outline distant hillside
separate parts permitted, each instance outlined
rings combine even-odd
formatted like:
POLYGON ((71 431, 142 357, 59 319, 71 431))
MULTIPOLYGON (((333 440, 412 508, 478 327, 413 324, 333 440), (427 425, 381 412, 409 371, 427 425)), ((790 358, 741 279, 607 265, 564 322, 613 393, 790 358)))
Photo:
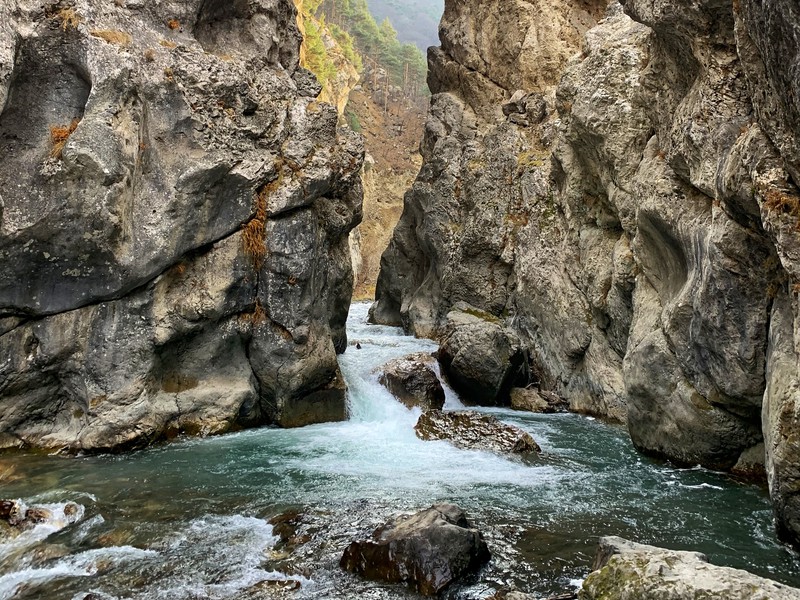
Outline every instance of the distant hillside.
POLYGON ((414 43, 404 43, 399 40, 397 31, 387 17, 378 23, 369 7, 367 0, 304 0, 305 4, 313 6, 312 13, 334 33, 341 44, 345 42, 359 54, 365 67, 369 65, 376 80, 373 84, 377 88, 377 79, 383 79, 387 93, 390 86, 399 88, 405 96, 416 97, 428 94, 426 82, 427 64, 425 56, 414 43))
POLYGON ((370 10, 379 23, 387 16, 397 31, 399 41, 407 43, 415 43, 424 53, 429 46, 439 46, 438 25, 444 10, 444 0, 367 0, 370 10))

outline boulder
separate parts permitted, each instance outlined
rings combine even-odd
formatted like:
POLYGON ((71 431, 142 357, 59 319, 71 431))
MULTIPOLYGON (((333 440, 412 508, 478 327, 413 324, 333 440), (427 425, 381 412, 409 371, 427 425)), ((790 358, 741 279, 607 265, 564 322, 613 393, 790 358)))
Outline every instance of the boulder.
POLYGON ((676 551, 635 543, 616 537, 603 537, 600 541, 593 572, 587 577, 578 596, 580 600, 597 600, 611 598, 618 600, 635 600, 643 598, 650 600, 800 600, 800 590, 752 574, 746 571, 709 564, 705 556, 696 552, 676 551))
POLYGON ((447 316, 448 322, 438 357, 443 372, 455 391, 459 393, 465 402, 481 405, 507 405, 509 401, 509 391, 514 384, 522 381, 525 359, 518 336, 489 315, 461 303, 447 316))
POLYGON ((424 363, 432 360, 431 356, 424 354, 416 354, 393 360, 383 366, 379 381, 384 386, 402 403, 409 408, 419 407, 424 410, 441 409, 445 401, 445 395, 441 384, 434 370, 424 363))
POLYGON ((515 426, 503 423, 493 416, 479 413, 475 411, 448 411, 432 410, 422 414, 415 425, 415 431, 418 437, 424 440, 448 440, 459 448, 490 451, 505 454, 523 454, 538 453, 542 450, 528 433, 515 426))
POLYGON ((462 576, 476 571, 490 559, 490 553, 481 534, 468 520, 463 510, 453 504, 438 504, 416 514, 397 518, 378 528, 372 535, 371 539, 352 542, 345 551, 340 562, 342 568, 371 580, 402 583, 426 596, 435 596, 462 576))
POLYGON ((566 412, 569 407, 568 402, 556 394, 550 392, 527 388, 513 388, 510 393, 510 397, 511 407, 516 410, 538 413, 545 413, 566 412))

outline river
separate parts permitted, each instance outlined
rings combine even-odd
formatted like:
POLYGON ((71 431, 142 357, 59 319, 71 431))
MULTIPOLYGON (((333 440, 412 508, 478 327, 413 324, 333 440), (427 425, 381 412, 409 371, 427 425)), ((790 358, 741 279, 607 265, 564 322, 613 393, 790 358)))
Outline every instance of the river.
MULTIPOLYGON (((800 585, 797 556, 776 541, 768 496, 764 488, 699 468, 681 469, 643 457, 634 450, 624 429, 574 414, 537 415, 502 409, 481 409, 530 432, 544 452, 530 463, 416 438, 412 429, 419 413, 402 407, 377 382, 376 369, 391 358, 436 349, 432 342, 404 336, 399 329, 366 324, 367 304, 354 304, 348 324, 351 345, 339 361, 349 388, 350 420, 289 430, 262 428, 213 438, 184 440, 130 454, 69 458, 33 455, 0 458, 0 496, 51 506, 56 518, 12 539, 0 540, 0 599, 97 600, 126 599, 153 600, 291 597, 296 598, 415 598, 400 588, 364 582, 339 570, 337 562, 349 540, 365 535, 390 516, 415 511, 442 500, 458 503, 484 532, 494 559, 479 577, 450 592, 450 598, 482 599, 504 586, 544 595, 573 589, 588 572, 598 535, 611 534, 667 547, 703 551, 715 563, 743 568, 793 585, 800 585), (269 520, 277 515, 296 528, 289 547, 281 543, 269 520), (76 515, 63 515, 64 502, 76 502, 81 507, 76 515)), ((448 389, 446 408, 460 408, 460 400, 448 389)))

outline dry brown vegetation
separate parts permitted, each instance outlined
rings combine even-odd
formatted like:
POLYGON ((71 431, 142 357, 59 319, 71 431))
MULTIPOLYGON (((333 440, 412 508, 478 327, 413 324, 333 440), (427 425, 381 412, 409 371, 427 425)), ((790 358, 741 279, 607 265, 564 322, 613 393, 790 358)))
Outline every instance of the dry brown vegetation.
POLYGON ((177 47, 176 43, 169 40, 163 39, 159 41, 159 44, 164 47, 169 49, 173 49, 177 47))
POLYGON ((128 46, 132 41, 132 37, 126 32, 114 30, 96 30, 98 29, 90 31, 90 34, 95 37, 102 39, 108 43, 123 46, 128 46))
POLYGON ((785 192, 775 188, 771 188, 763 193, 764 201, 764 205, 767 210, 777 213, 800 217, 800 199, 796 196, 785 192))
POLYGON ((242 313, 239 317, 240 322, 247 323, 254 325, 261 325, 267 322, 267 314, 259 299, 257 298, 253 311, 249 313, 242 313))
POLYGON ((180 23, 177 19, 173 18, 167 21, 167 25, 170 30, 176 30, 180 28, 180 23))
POLYGON ((256 270, 260 269, 266 254, 266 236, 267 202, 270 192, 270 184, 262 188, 256 196, 256 207, 255 216, 243 226, 242 233, 242 238, 243 250, 251 259, 256 270))
POLYGON ((79 14, 72 8, 63 8, 55 15, 62 20, 61 28, 65 31, 69 29, 77 29, 77 28, 81 21, 79 14))
POLYGON ((52 147, 49 155, 53 158, 60 159, 64 148, 71 134, 77 129, 80 119, 74 118, 69 125, 63 126, 58 126, 56 125, 50 126, 50 135, 52 147))

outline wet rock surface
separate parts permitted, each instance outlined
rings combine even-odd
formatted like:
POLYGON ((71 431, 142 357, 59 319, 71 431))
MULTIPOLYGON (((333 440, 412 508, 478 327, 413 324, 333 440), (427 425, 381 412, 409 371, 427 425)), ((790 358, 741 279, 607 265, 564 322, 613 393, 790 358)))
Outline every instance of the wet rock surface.
POLYGON ((415 431, 418 437, 425 440, 446 440, 461 448, 477 450, 484 450, 504 454, 512 454, 527 455, 539 453, 541 449, 530 434, 515 426, 503 423, 493 416, 471 411, 448 411, 432 410, 422 414, 415 425, 415 431))
POLYGON ((0 361, 0 445, 91 451, 138 447, 180 434, 209 434, 266 423, 291 426, 345 418, 345 397, 335 355, 346 347, 344 324, 353 285, 347 235, 361 218, 360 168, 363 152, 358 136, 338 129, 336 108, 316 101, 320 86, 298 63, 300 40, 292 1, 237 3, 191 1, 176 5, 84 1, 47 4, 43 10, 27 4, 0 1, 0 156, 0 361))
POLYGON ((586 579, 578 596, 579 600, 596 600, 611 598, 623 600, 641 598, 656 600, 693 600, 701 598, 711 600, 760 600, 768 598, 775 600, 791 600, 800 598, 800 589, 792 588, 738 569, 716 566, 709 563, 704 555, 696 552, 676 551, 635 543, 616 537, 601 538, 594 566, 594 570, 586 579))
POLYGON ((435 372, 429 365, 434 359, 429 355, 423 354, 416 354, 393 360, 382 367, 379 382, 384 386, 401 402, 409 408, 419 407, 423 410, 440 409, 444 406, 445 398, 444 390, 435 372))
POLYGON ((435 596, 462 576, 476 571, 490 559, 490 553, 480 532, 472 527, 463 510, 452 504, 437 504, 430 508, 412 515, 398 518, 377 529, 370 540, 356 541, 350 544, 342 556, 341 565, 343 569, 356 573, 366 578, 394 583, 402 583, 426 596, 435 596))

